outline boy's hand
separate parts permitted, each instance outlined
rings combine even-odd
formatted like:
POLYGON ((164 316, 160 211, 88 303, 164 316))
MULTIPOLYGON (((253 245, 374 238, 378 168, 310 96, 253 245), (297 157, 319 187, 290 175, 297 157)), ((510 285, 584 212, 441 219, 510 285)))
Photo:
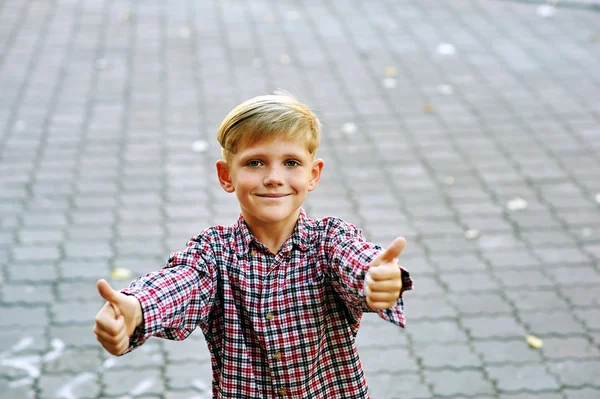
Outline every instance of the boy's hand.
POLYGON ((387 249, 372 260, 365 281, 365 288, 367 305, 374 310, 380 310, 387 309, 395 305, 400 295, 402 285, 401 270, 397 258, 405 247, 406 240, 400 237, 394 240, 387 249))
POLYGON ((97 288, 100 294, 107 302, 98 313, 96 316, 94 329, 97 339, 108 352, 117 356, 121 355, 129 346, 129 339, 136 327, 142 323, 142 311, 140 303, 135 297, 123 294, 114 290, 107 281, 102 279, 97 282, 97 288))

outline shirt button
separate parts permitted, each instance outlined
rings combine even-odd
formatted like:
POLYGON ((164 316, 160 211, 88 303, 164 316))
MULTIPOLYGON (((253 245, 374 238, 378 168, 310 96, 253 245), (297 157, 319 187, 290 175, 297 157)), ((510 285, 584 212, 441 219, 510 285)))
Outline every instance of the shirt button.
POLYGON ((269 312, 268 312, 265 317, 267 317, 265 318, 269 321, 273 320, 274 316, 273 313, 269 312))
POLYGON ((278 361, 279 360, 281 359, 281 353, 279 352, 275 352, 273 356, 274 359, 278 361))
POLYGON ((282 396, 287 394, 287 391, 285 387, 281 387, 279 390, 279 394, 282 395, 282 396))
POLYGON ((249 256, 255 257, 256 255, 256 253, 253 249, 249 254, 251 255, 249 256))

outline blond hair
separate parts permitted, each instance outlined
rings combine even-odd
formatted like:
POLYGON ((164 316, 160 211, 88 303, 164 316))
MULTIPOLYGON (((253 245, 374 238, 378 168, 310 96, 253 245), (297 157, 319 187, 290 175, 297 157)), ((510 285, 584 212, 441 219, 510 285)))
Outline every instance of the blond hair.
POLYGON ((252 98, 238 105, 225 117, 218 130, 217 137, 222 149, 222 156, 225 161, 230 160, 231 156, 237 152, 240 146, 246 143, 259 142, 265 140, 273 140, 280 137, 295 140, 303 140, 309 152, 314 156, 320 143, 320 121, 306 105, 301 103, 286 92, 277 92, 273 95, 265 95, 252 98))

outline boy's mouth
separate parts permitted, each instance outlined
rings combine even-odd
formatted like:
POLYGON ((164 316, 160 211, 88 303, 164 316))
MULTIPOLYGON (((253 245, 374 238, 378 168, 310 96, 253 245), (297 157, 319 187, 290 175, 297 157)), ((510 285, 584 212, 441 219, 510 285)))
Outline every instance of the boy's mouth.
POLYGON ((267 198, 279 198, 284 197, 290 195, 288 194, 257 194, 257 196, 267 198))

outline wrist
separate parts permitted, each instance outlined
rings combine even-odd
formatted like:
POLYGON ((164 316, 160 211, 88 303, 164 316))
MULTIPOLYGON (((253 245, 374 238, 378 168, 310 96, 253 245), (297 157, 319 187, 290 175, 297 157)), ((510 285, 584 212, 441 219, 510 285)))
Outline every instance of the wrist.
POLYGON ((134 308, 134 324, 136 328, 142 325, 143 325, 143 313, 140 302, 139 301, 136 297, 132 295, 128 295, 128 298, 131 302, 134 308))
POLYGON ((143 325, 143 312, 141 306, 141 305, 138 299, 134 297, 135 298, 136 306, 136 327, 143 325))

